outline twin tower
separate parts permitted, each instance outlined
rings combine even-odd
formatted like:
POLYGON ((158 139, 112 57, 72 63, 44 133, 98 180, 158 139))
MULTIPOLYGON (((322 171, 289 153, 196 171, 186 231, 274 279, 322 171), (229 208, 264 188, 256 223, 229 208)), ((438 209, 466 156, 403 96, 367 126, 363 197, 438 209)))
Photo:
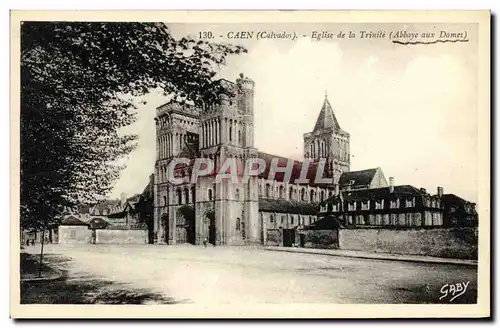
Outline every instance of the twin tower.
MULTIPOLYGON (((225 80, 220 81, 223 91, 218 96, 218 102, 200 109, 187 104, 171 102, 157 108, 156 121, 157 139, 154 188, 155 204, 154 222, 157 242, 171 244, 184 243, 201 244, 205 240, 215 245, 231 245, 260 244, 262 240, 262 224, 259 212, 259 180, 266 177, 251 177, 247 183, 231 181, 227 178, 216 184, 215 176, 199 177, 196 183, 187 182, 179 185, 170 184, 167 179, 167 165, 173 157, 204 157, 212 159, 216 168, 230 157, 242 165, 249 158, 258 157, 259 153, 254 147, 254 92, 255 82, 241 74, 235 83, 225 80)), ((313 132, 304 135, 305 156, 313 159, 326 158, 329 166, 335 172, 342 172, 349 169, 349 135, 341 130, 326 97, 313 132)))

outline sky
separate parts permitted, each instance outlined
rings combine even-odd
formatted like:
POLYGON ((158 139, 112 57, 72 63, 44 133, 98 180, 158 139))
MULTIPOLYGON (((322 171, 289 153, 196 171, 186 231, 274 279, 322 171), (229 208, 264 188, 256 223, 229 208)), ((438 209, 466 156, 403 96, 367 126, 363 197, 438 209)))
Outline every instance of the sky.
MULTIPOLYGON (((381 167, 386 177, 394 177, 396 185, 410 184, 436 194, 437 185, 444 187, 445 193, 453 193, 472 201, 477 201, 478 71, 477 29, 475 25, 383 24, 211 24, 172 24, 168 25, 174 37, 197 36, 200 31, 212 31, 216 42, 227 42, 244 45, 248 50, 247 54, 230 58, 218 73, 219 77, 235 80, 241 72, 255 81, 255 147, 262 151, 301 160, 303 153, 303 134, 312 131, 326 93, 341 127, 351 135, 351 170, 381 167), (469 42, 404 45, 394 44, 388 39, 343 39, 313 40, 309 37, 313 31, 353 31, 358 37, 361 31, 400 31, 467 31, 469 42), (227 31, 286 31, 308 36, 295 40, 227 40, 227 31)), ((138 121, 125 131, 139 134, 139 147, 126 159, 127 167, 122 173, 110 197, 118 197, 122 193, 129 195, 142 192, 154 168, 155 154, 155 109, 167 101, 158 91, 143 97, 147 104, 138 106, 138 121)))

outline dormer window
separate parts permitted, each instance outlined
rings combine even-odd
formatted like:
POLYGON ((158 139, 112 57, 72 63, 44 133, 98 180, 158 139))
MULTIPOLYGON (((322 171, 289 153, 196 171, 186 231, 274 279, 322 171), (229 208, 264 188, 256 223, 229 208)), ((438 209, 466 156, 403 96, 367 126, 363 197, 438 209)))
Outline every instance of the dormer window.
POLYGON ((406 203, 405 204, 407 208, 410 208, 415 206, 415 198, 411 198, 413 199, 406 199, 406 203))
POLYGON ((384 205, 384 200, 382 199, 383 200, 379 200, 375 201, 375 209, 383 209, 384 205))
POLYGON ((398 208, 400 207, 400 203, 399 199, 394 199, 396 200, 391 200, 390 203, 390 208, 395 209, 393 208, 398 208))

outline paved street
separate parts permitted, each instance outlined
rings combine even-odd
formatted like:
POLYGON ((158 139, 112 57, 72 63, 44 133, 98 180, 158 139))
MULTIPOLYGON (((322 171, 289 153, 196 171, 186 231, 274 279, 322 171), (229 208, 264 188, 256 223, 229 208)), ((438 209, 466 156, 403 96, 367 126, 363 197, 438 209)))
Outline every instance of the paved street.
MULTIPOLYGON (((212 303, 252 303, 256 302, 289 303, 449 303, 450 296, 440 300, 442 285, 470 281, 466 292, 455 299, 453 303, 471 303, 476 301, 477 275, 475 267, 443 264, 415 263, 348 258, 319 255, 267 251, 260 248, 180 246, 150 245, 46 245, 47 258, 52 262, 59 259, 59 265, 68 272, 68 280, 79 280, 108 281, 125 288, 145 290, 179 302, 212 303)), ((27 251, 36 252, 38 248, 28 247, 27 251)))

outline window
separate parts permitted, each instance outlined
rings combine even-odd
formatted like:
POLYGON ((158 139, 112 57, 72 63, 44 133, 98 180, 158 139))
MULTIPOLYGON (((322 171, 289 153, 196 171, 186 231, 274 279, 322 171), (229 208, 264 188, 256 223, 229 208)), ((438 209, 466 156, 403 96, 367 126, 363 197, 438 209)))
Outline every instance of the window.
POLYGON ((189 204, 189 189, 185 188, 187 189, 184 189, 184 195, 186 205, 188 202, 189 204))
POLYGON ((363 225, 365 225, 365 217, 362 215, 358 215, 356 218, 356 224, 363 225))
POLYGON ((305 189, 302 189, 301 192, 301 200, 304 201, 305 201, 305 189))
POLYGON ((238 143, 241 144, 241 131, 238 131, 238 143))
POLYGON ((290 187, 289 192, 289 200, 292 200, 293 198, 293 189, 294 188, 290 187))
POLYGON ((182 204, 182 193, 180 189, 178 189, 176 190, 177 198, 177 202, 178 204, 182 204))
POLYGON ((353 203, 348 203, 348 210, 351 211, 355 211, 356 209, 356 202, 351 202, 353 203))
POLYGON ((382 199, 383 200, 379 200, 375 201, 375 209, 383 209, 384 205, 384 200, 382 199))
POLYGON ((285 223, 284 222, 285 216, 281 216, 281 224, 285 223))
POLYGON ((238 232, 241 228, 240 223, 241 225, 240 221, 240 218, 236 218, 236 229, 238 232))
POLYGON ((406 216, 406 226, 412 226, 413 224, 413 217, 412 213, 407 213, 406 216))
POLYGON ((376 214, 375 219, 375 225, 382 225, 382 215, 380 214, 376 214))
POLYGON ((353 224, 353 217, 354 216, 350 215, 348 217, 348 224, 351 225, 353 224))
POLYGON ((69 238, 72 239, 76 239, 76 231, 75 229, 71 229, 70 231, 69 229, 69 238))
POLYGON ((270 215, 270 223, 273 224, 274 222, 274 216, 272 215, 270 215))
POLYGON ((239 189, 236 189, 235 194, 235 199, 238 200, 240 199, 240 193, 239 189))
POLYGON ((311 191, 310 194, 310 201, 311 203, 314 202, 314 198, 315 194, 314 196, 314 191, 311 191))
POLYGON ((232 141, 232 126, 230 126, 229 129, 229 141, 232 141))
POLYGON ((400 203, 399 199, 394 199, 396 200, 391 200, 390 203, 390 208, 399 208, 400 203))
POLYGON ((370 205, 370 201, 369 200, 365 202, 364 200, 361 204, 361 209, 364 210, 369 210, 370 205))
POLYGON ((163 205, 166 206, 167 206, 167 197, 165 196, 163 196, 163 205))
POLYGON ((333 204, 332 206, 332 210, 333 212, 337 212, 339 209, 338 210, 339 206, 338 204, 333 204))
POLYGON ((208 192, 208 197, 209 201, 212 201, 213 199, 213 194, 212 189, 209 189, 208 192))
POLYGON ((291 225, 294 225, 295 224, 293 215, 291 218, 291 225))
POLYGON ((279 198, 284 198, 284 188, 285 187, 281 186, 279 188, 279 198))
POLYGON ((324 200, 325 192, 323 191, 321 191, 320 196, 320 201, 322 202, 324 200))
POLYGON ((266 184, 265 189, 265 195, 266 197, 270 197, 270 185, 268 184, 266 184))
POLYGON ((415 206, 415 198, 411 198, 413 199, 406 199, 406 204, 405 204, 407 208, 410 208, 415 206))
POLYGON ((397 221, 397 215, 395 214, 391 214, 390 216, 390 220, 389 224, 395 226, 397 221))

